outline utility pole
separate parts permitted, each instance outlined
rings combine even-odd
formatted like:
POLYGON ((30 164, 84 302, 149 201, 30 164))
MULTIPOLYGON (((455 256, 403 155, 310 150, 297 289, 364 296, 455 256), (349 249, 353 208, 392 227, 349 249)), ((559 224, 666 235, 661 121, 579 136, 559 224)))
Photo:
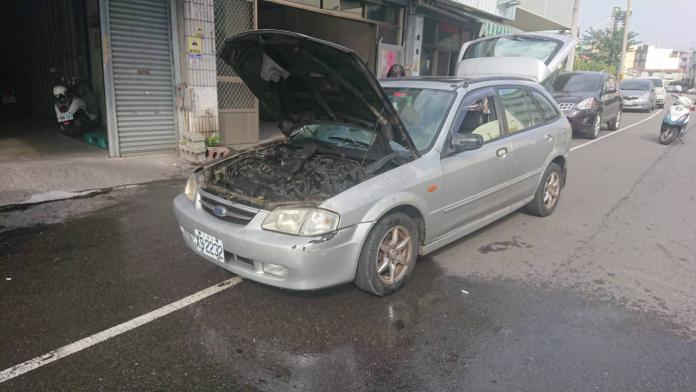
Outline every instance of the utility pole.
POLYGON ((624 19, 624 28, 622 46, 620 62, 618 69, 618 77, 619 81, 623 80, 625 71, 624 66, 626 54, 628 37, 629 29, 629 20, 632 14, 632 0, 627 0, 627 5, 625 14, 624 19))
MULTIPOLYGON (((578 39, 579 33, 579 10, 580 0, 574 0, 574 6, 572 16, 571 36, 575 39, 578 39)), ((572 71, 574 66, 575 54, 577 52, 577 48, 571 55, 568 59, 566 66, 566 71, 572 71)))

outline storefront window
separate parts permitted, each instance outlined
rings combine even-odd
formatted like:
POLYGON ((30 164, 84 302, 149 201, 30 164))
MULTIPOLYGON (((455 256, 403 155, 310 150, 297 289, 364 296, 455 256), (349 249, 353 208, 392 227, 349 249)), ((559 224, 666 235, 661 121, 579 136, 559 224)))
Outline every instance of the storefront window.
POLYGON ((323 8, 327 10, 334 11, 350 13, 355 14, 362 16, 363 8, 363 1, 347 0, 323 0, 323 8))
POLYGON ((383 43, 387 44, 398 45, 400 44, 399 33, 399 28, 396 26, 392 26, 378 25, 378 35, 377 39, 383 43))
POLYGON ((461 30, 459 26, 454 25, 434 19, 425 17, 423 25, 423 43, 420 75, 445 76, 452 76, 456 71, 457 58, 459 50, 462 43, 471 38, 471 32, 461 30))
POLYGON ((423 48, 421 53, 420 64, 420 76, 433 76, 433 70, 432 70, 434 54, 434 49, 430 48, 423 48))
POLYGON ((437 22, 434 20, 429 18, 425 18, 423 26, 423 44, 429 44, 434 45, 436 42, 437 26, 437 22))
POLYGON ((440 22, 438 26, 437 43, 437 47, 456 48, 459 46, 460 38, 460 32, 459 27, 448 24, 440 22))
POLYGON ((399 25, 399 8, 382 4, 373 4, 367 3, 366 8, 366 17, 369 19, 386 23, 395 25, 399 25))

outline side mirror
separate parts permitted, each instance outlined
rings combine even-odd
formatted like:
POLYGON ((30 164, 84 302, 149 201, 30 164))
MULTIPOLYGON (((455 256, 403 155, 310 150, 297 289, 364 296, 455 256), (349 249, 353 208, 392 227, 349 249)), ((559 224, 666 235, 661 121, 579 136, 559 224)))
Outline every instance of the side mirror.
POLYGON ((481 148, 484 144, 484 140, 482 136, 478 134, 468 133, 463 134, 457 133, 452 136, 451 142, 451 146, 454 151, 458 152, 474 150, 481 148))

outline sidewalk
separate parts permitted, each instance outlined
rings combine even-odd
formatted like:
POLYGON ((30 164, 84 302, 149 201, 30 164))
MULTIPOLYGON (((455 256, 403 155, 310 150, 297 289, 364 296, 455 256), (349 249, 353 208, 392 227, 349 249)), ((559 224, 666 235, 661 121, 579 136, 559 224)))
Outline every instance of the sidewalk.
POLYGON ((5 124, 0 131, 0 197, 0 206, 70 197, 75 192, 143 183, 170 178, 183 178, 181 182, 196 167, 172 153, 122 158, 108 158, 106 151, 59 134, 56 130, 37 121, 29 121, 21 124, 5 124))

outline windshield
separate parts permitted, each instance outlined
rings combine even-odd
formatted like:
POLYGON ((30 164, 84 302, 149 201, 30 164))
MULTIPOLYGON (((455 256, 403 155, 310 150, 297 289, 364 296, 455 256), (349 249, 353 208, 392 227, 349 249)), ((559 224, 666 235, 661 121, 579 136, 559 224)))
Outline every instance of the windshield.
MULTIPOLYGON (((410 88, 384 88, 385 92, 397 111, 410 136, 419 152, 423 152, 429 149, 440 129, 444 121, 455 96, 454 92, 428 89, 410 88)), ((373 130, 344 124, 330 123, 320 123, 303 126, 293 137, 294 139, 305 138, 321 141, 325 144, 334 145, 343 148, 365 150, 374 142, 376 135, 373 130)), ((408 151, 405 147, 391 140, 390 147, 395 151, 408 151)))
POLYGON ((582 92, 591 92, 600 90, 600 86, 601 78, 597 75, 593 74, 571 73, 561 74, 553 81, 552 87, 554 92, 563 92, 567 93, 582 92))
POLYGON ((638 80, 625 80, 620 84, 620 88, 623 90, 642 90, 649 91, 652 87, 651 83, 650 82, 638 80))
POLYGON ((547 64, 553 56, 561 47, 563 43, 553 40, 536 37, 520 36, 504 36, 478 42, 473 44, 467 48, 462 60, 474 58, 487 57, 530 57, 535 58, 547 64))
POLYGON ((651 79, 653 83, 654 86, 659 88, 663 87, 663 81, 660 79, 651 79))
POLYGON ((455 92, 431 89, 411 88, 384 88, 385 92, 397 111, 410 136, 419 152, 423 152, 431 147, 448 113, 455 96, 455 92))

